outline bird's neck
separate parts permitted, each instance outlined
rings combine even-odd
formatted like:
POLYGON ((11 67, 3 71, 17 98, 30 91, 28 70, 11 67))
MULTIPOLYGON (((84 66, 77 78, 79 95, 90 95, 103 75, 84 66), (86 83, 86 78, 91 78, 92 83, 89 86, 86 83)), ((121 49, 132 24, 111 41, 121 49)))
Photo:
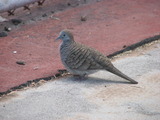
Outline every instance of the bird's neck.
POLYGON ((60 46, 60 49, 65 48, 67 48, 76 42, 72 41, 63 41, 60 46))
POLYGON ((74 43, 74 40, 66 40, 68 41, 64 41, 63 40, 62 45, 68 46, 74 43))

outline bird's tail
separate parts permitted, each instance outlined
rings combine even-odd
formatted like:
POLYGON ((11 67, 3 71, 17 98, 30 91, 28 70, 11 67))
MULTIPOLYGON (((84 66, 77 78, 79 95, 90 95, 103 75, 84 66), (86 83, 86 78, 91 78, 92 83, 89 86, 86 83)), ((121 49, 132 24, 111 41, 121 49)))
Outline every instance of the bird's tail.
POLYGON ((106 70, 114 74, 127 80, 134 84, 138 84, 138 82, 129 77, 123 73, 113 66, 111 68, 107 68, 106 70))

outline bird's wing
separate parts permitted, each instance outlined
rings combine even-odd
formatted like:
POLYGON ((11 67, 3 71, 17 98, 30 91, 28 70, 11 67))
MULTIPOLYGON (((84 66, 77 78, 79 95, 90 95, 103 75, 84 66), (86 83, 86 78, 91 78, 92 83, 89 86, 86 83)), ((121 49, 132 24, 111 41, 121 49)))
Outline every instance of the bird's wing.
POLYGON ((67 57, 65 61, 66 65, 71 69, 86 70, 94 70, 101 69, 104 67, 102 66, 94 59, 97 58, 96 50, 95 52, 93 49, 83 45, 79 44, 78 43, 75 47, 70 50, 70 54, 67 57))

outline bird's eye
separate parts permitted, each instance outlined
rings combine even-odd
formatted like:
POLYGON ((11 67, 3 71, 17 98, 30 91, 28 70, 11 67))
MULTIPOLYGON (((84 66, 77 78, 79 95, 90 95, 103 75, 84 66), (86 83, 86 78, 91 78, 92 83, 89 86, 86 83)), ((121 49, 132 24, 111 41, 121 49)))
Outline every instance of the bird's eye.
POLYGON ((65 33, 63 36, 65 37, 65 33))

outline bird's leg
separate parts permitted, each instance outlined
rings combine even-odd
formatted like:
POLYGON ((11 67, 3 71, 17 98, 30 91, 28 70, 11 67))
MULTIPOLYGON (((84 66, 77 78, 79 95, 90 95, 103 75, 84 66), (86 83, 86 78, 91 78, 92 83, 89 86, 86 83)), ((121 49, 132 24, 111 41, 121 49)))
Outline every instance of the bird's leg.
POLYGON ((77 80, 86 80, 87 78, 87 74, 82 74, 84 75, 73 75, 76 79, 77 80))

